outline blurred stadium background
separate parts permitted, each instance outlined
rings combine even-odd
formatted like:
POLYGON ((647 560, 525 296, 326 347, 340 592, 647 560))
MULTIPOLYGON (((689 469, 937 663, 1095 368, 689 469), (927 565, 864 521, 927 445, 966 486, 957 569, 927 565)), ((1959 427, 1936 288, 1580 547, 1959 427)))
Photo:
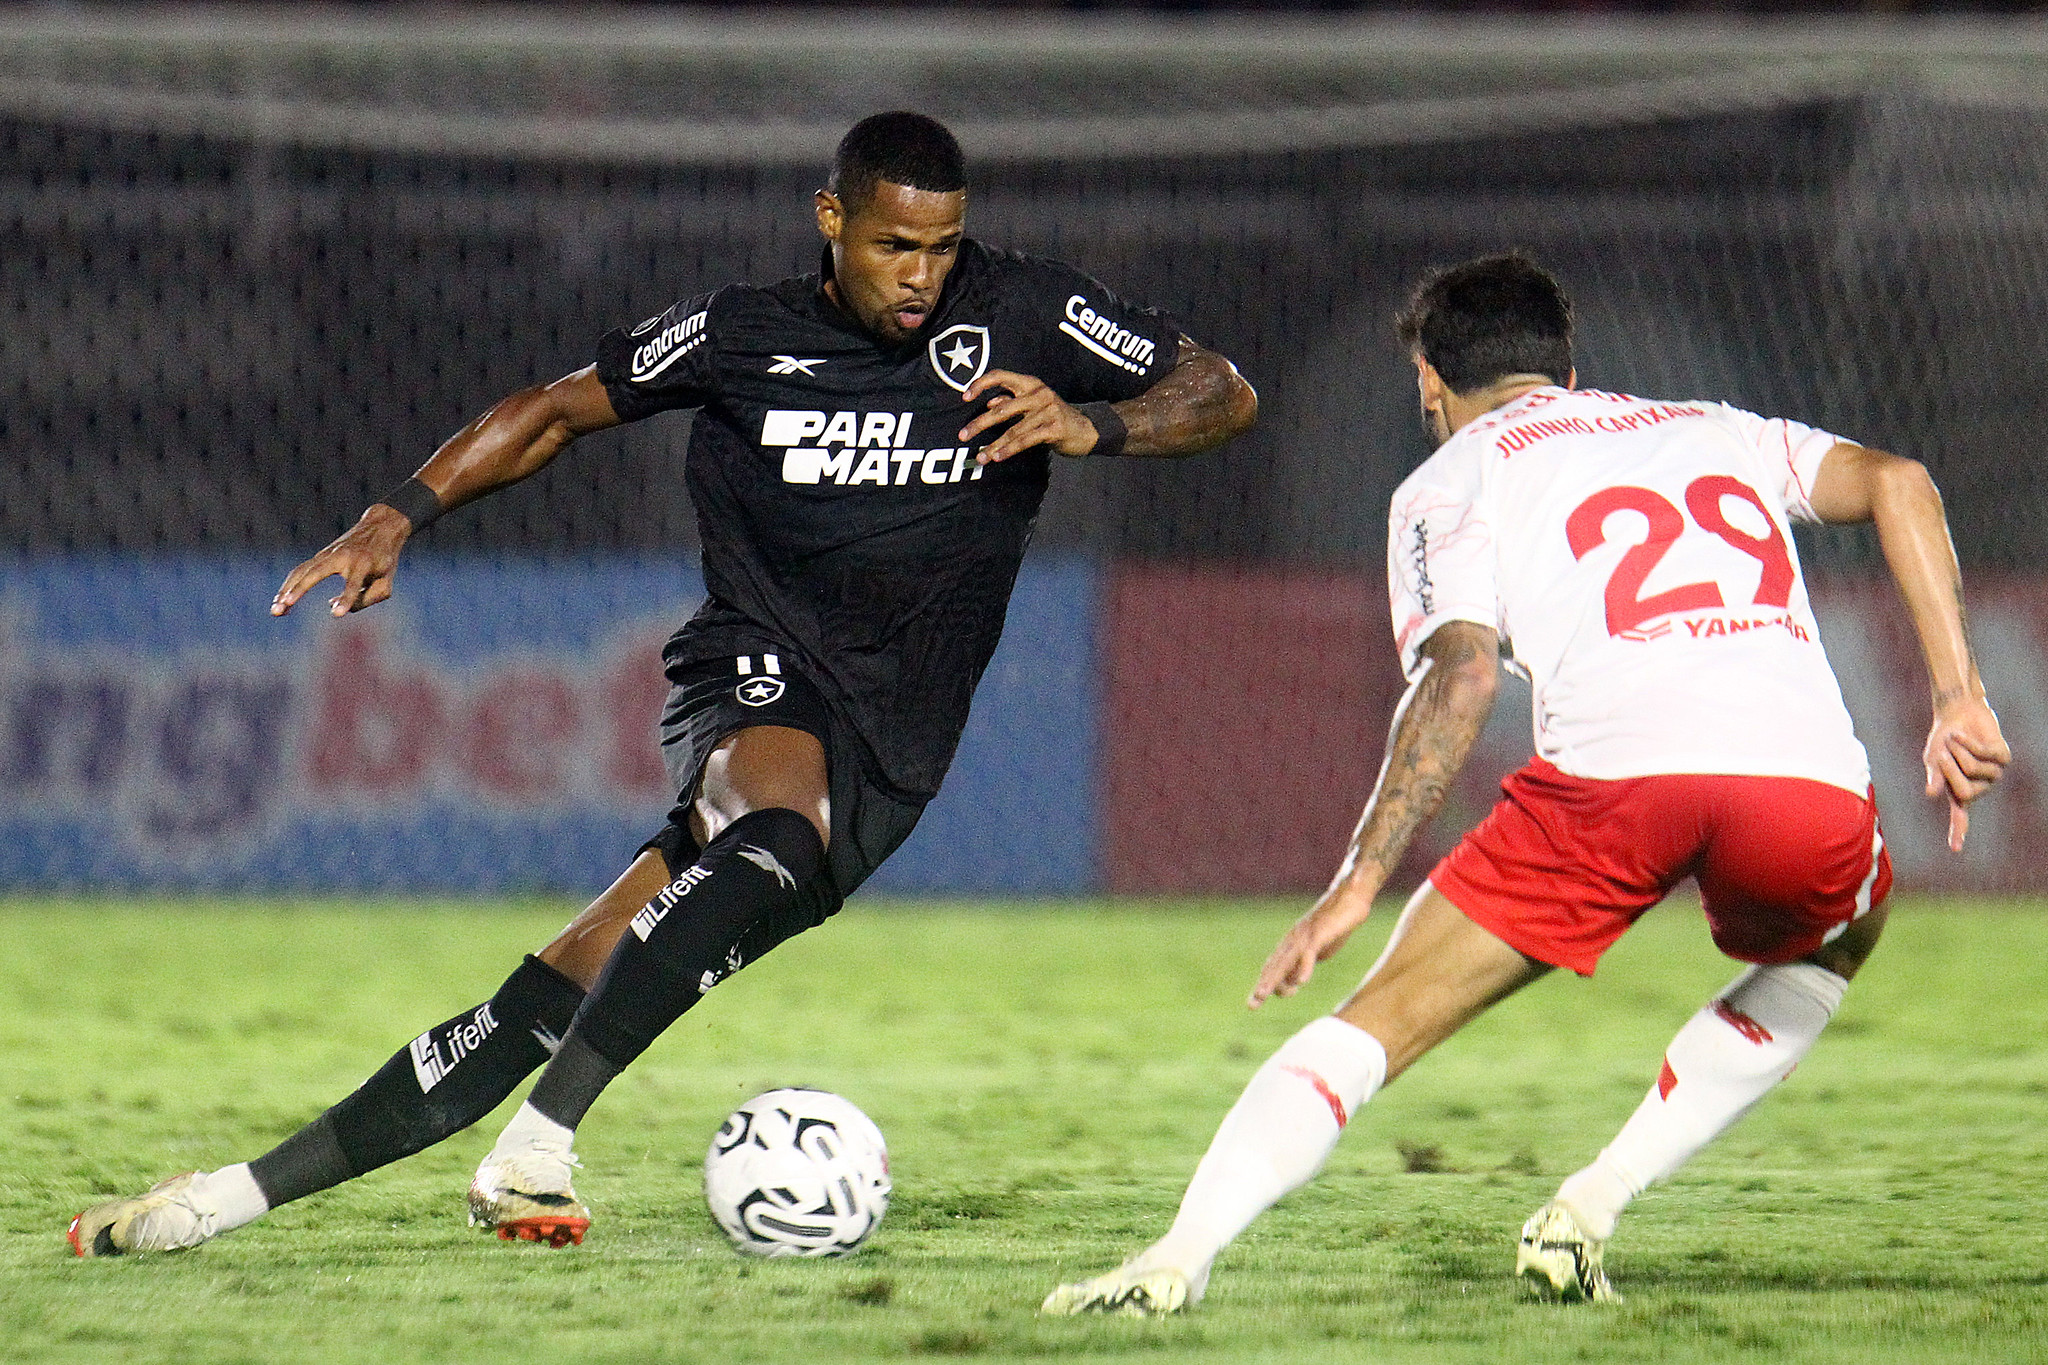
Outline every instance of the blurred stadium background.
MULTIPOLYGON (((704 287, 813 268, 809 196, 843 127, 876 108, 919 107, 951 122, 974 160, 971 230, 992 242, 1070 259, 1236 359, 1264 396, 1261 427, 1230 449, 1183 464, 1079 463, 1059 468, 1027 573, 950 784, 877 888, 956 895, 1303 891, 1325 879, 1372 780, 1397 692, 1382 582, 1385 499, 1425 449, 1388 317, 1423 266, 1519 245, 1561 273, 1581 306, 1580 379, 1598 388, 1722 400, 1810 421, 1929 461, 1944 489, 1971 584, 1984 669, 2021 759, 1954 860, 1917 788, 1925 689, 1910 635, 1865 535, 1803 538, 1827 640, 1869 746, 1902 882, 1931 890, 2044 890, 2048 740, 2048 487, 2038 445, 2048 422, 2048 28, 2032 20, 1479 18, 533 10, 0 10, 0 888, 591 892, 659 821, 667 800, 652 742, 661 643, 698 596, 693 518, 679 485, 686 419, 662 419, 587 440, 531 484, 449 517, 413 544, 393 603, 347 622, 265 614, 276 581, 493 398, 588 363, 597 335, 704 287)), ((1508 698, 1415 872, 1475 818, 1529 746, 1526 698, 1508 698)))

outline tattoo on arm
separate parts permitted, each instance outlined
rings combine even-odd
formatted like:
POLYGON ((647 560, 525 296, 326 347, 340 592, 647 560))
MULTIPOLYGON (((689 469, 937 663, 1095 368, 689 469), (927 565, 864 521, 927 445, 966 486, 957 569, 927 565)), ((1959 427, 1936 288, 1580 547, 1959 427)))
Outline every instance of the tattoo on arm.
POLYGON ((1153 387, 1140 396, 1113 405, 1128 429, 1124 455, 1174 456, 1190 454, 1213 447, 1248 429, 1256 415, 1256 396, 1228 360, 1184 337, 1180 337, 1174 366, 1153 387))
POLYGON ((1462 623, 1451 623, 1439 629, 1423 649, 1430 666, 1405 695, 1392 724, 1387 755, 1373 793, 1355 831, 1340 876, 1347 876, 1360 865, 1371 864, 1383 877, 1392 873, 1417 833, 1440 808, 1491 711, 1499 646, 1494 631, 1462 623))

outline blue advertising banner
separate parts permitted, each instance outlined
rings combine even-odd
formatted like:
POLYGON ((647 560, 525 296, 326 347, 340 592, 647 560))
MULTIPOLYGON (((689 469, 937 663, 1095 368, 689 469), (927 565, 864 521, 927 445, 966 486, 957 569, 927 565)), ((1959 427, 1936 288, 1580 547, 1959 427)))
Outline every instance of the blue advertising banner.
MULTIPOLYGON (((0 887, 12 889, 183 889, 595 893, 662 822, 671 800, 653 736, 665 690, 659 649, 703 594, 696 570, 673 560, 453 560, 422 557, 403 566, 392 602, 337 622, 316 595, 282 621, 268 616, 269 600, 289 561, 108 557, 28 560, 0 568, 0 887)), ((1089 890, 1097 881, 1095 571, 1083 562, 1028 565, 952 776, 917 833, 873 884, 897 892, 1047 893, 1089 890)))

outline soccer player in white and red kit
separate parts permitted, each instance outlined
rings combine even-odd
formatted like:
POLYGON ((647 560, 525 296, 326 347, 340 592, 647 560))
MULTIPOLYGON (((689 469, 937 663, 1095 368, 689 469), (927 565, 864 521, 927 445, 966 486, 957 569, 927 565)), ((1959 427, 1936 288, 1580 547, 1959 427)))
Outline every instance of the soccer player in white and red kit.
POLYGON ((1201 1297, 1214 1256, 1259 1213, 1316 1173, 1351 1116, 1381 1086, 1490 1005, 1557 966, 1590 976, 1602 952, 1683 879, 1696 878, 1715 944, 1749 967, 1678 1032, 1646 1097, 1616 1138, 1527 1222, 1516 1272, 1541 1297, 1612 1299, 1601 1252, 1625 1206, 1650 1183, 1669 1175, 1785 1077, 1812 1046, 1880 934, 1891 877, 1863 753, 1824 653, 1788 529, 1792 522, 1872 522, 1915 625, 1933 688, 1933 726, 1924 752, 1929 795, 1951 803, 1950 847, 1961 850, 1968 810, 2010 759, 1968 648, 1959 574, 1937 491, 1921 465, 1808 427, 1710 402, 1651 401, 1573 388, 1570 304, 1552 278, 1521 256, 1497 256, 1441 271, 1422 282, 1399 326, 1417 366, 1422 411, 1439 448, 1397 491, 1390 510, 1389 573, 1396 641, 1411 685, 1396 715, 1380 779, 1331 886, 1267 959, 1249 1003, 1294 993, 1362 921, 1419 827, 1436 811, 1487 718, 1502 663, 1531 680, 1537 756, 1503 783, 1501 803, 1431 872, 1360 987, 1337 1011, 1296 1033, 1255 1075, 1200 1163, 1169 1233, 1115 1272, 1053 1291, 1045 1312, 1173 1313, 1201 1297))

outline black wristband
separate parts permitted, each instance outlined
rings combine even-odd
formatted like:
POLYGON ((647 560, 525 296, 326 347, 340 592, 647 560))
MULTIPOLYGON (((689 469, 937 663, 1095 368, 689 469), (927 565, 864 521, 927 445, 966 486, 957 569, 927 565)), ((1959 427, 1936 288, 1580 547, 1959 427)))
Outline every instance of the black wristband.
POLYGON ((444 508, 438 496, 433 490, 416 477, 411 477, 388 494, 377 499, 378 503, 391 507, 406 516, 415 531, 423 528, 443 514, 444 508))
POLYGON ((1090 421, 1097 433, 1097 441, 1089 455, 1107 457, 1121 454, 1128 438, 1127 425, 1109 402, 1092 402, 1078 405, 1076 409, 1090 421))

